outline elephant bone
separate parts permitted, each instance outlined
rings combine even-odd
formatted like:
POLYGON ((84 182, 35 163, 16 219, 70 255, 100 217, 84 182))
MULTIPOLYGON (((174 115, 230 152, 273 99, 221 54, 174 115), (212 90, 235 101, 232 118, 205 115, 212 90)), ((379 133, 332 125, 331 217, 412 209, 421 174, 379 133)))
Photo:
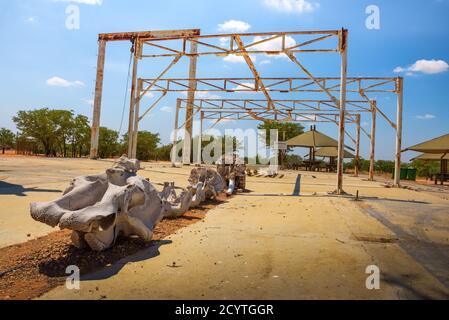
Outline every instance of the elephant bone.
POLYGON ((47 224, 54 227, 58 225, 62 229, 72 229, 72 241, 75 246, 81 248, 88 246, 94 251, 102 251, 112 246, 120 233, 126 236, 136 235, 147 241, 152 238, 154 226, 162 220, 165 210, 158 192, 148 180, 135 174, 140 167, 138 160, 130 160, 125 157, 121 157, 112 168, 106 170, 106 173, 101 175, 80 177, 73 179, 61 198, 51 202, 41 203, 31 203, 30 212, 33 219, 47 224))

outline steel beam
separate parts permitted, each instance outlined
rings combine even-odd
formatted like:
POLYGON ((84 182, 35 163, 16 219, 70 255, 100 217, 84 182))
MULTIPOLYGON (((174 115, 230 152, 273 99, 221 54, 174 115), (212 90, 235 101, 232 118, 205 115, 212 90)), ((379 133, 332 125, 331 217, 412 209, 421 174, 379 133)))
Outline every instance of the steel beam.
POLYGON ((345 119, 346 95, 347 58, 347 38, 348 34, 347 30, 342 29, 340 36, 340 44, 341 66, 341 71, 340 98, 339 103, 340 107, 339 128, 338 147, 337 168, 337 188, 336 192, 339 196, 344 193, 343 189, 344 151, 345 146, 344 142, 345 132, 345 121, 341 119, 345 119))
POLYGON ((141 48, 139 40, 135 40, 133 50, 134 50, 133 61, 132 77, 131 82, 130 107, 129 113, 128 132, 128 150, 127 154, 131 159, 133 154, 134 136, 135 114, 135 110, 137 95, 137 82, 138 64, 140 57, 140 52, 141 48))
POLYGON ((172 145, 171 159, 172 167, 175 167, 176 165, 176 160, 178 152, 177 149, 177 140, 179 116, 180 105, 180 101, 181 100, 177 99, 176 106, 175 117, 173 134, 172 145))
POLYGON ((96 83, 95 90, 95 94, 93 110, 93 115, 91 131, 91 138, 90 159, 97 159, 98 157, 99 136, 100 120, 101 110, 102 94, 104 74, 104 70, 106 50, 106 41, 100 39, 99 43, 99 47, 97 61, 96 83))
POLYGON ((199 36, 200 34, 200 29, 183 29, 179 30, 168 30, 154 31, 132 32, 110 33, 105 33, 99 34, 99 41, 127 41, 139 38, 139 39, 152 40, 158 40, 179 39, 181 38, 199 36))
MULTIPOLYGON (((188 100, 186 112, 185 133, 184 137, 183 158, 183 164, 188 166, 191 162, 190 158, 191 156, 192 133, 193 123, 193 102, 195 98, 196 82, 192 80, 189 84, 188 100)), ((197 64, 197 57, 195 54, 197 53, 198 47, 197 43, 191 42, 190 52, 193 56, 190 56, 189 73, 189 78, 192 79, 196 78, 197 64)))
POLYGON ((360 147, 361 127, 361 117, 359 113, 356 117, 356 143, 355 162, 355 171, 354 176, 357 177, 359 176, 360 162, 360 147))
MULTIPOLYGON (((137 156, 138 132, 139 128, 140 116, 140 99, 136 99, 135 102, 134 119, 133 136, 132 145, 132 149, 131 158, 136 160, 137 156)), ((142 90, 142 81, 138 80, 136 95, 137 98, 142 90)))
POLYGON ((376 127, 377 109, 374 102, 373 101, 372 114, 371 130, 370 149, 370 158, 369 177, 369 181, 374 181, 375 169, 375 156, 376 136, 376 127))
POLYGON ((397 81, 397 118, 396 122, 397 127, 396 132, 396 145, 395 164, 394 187, 400 187, 400 179, 401 159, 402 137, 402 133, 403 111, 403 78, 398 76, 397 81))

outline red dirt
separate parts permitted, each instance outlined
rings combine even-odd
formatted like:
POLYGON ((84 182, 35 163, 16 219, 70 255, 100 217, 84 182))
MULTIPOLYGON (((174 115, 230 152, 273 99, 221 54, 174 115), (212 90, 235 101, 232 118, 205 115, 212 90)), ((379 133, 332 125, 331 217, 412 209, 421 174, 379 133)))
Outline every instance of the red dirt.
POLYGON ((164 220, 156 226, 152 242, 145 242, 137 238, 119 238, 113 248, 100 253, 85 249, 78 249, 71 245, 70 232, 66 230, 54 232, 48 235, 20 244, 14 245, 0 249, 0 300, 26 300, 36 298, 65 282, 66 275, 65 270, 68 265, 77 265, 80 269, 82 275, 101 269, 131 255, 150 247, 160 240, 191 224, 201 221, 204 217, 206 212, 226 200, 226 196, 222 195, 218 200, 205 203, 202 207, 190 211, 180 218, 164 220))

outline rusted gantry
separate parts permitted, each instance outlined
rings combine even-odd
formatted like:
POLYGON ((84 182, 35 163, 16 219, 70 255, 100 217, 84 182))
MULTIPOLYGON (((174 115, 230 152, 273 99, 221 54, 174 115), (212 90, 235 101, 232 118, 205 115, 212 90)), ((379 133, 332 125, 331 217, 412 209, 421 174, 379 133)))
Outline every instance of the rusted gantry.
MULTIPOLYGON (((187 30, 173 30, 103 34, 99 35, 99 50, 92 131, 91 158, 96 158, 98 153, 98 133, 100 118, 102 88, 106 45, 107 41, 131 41, 134 54, 130 106, 129 126, 128 130, 129 142, 128 156, 135 157, 137 144, 137 136, 139 121, 166 96, 167 92, 183 91, 187 92, 187 108, 185 129, 187 136, 191 136, 194 107, 195 92, 200 91, 234 92, 253 91, 262 93, 267 101, 267 108, 278 115, 276 103, 269 94, 279 88, 277 92, 321 92, 338 109, 339 119, 344 119, 346 112, 346 94, 352 92, 351 86, 365 80, 390 82, 394 79, 398 101, 397 124, 388 119, 385 114, 376 107, 375 111, 389 120, 389 124, 397 128, 397 147, 400 151, 402 120, 402 78, 357 78, 347 79, 347 30, 280 32, 202 35, 199 29, 189 29, 187 30), (216 78, 207 78, 201 79, 196 77, 197 61, 198 56, 216 56, 220 57, 234 55, 243 58, 253 76, 251 79, 236 78, 232 79, 216 78), (269 55, 285 55, 308 78, 265 78, 261 77, 251 57, 258 54, 269 55), (295 56, 299 53, 326 53, 336 53, 340 54, 340 76, 336 78, 317 78, 295 56), (157 77, 150 79, 138 79, 138 64, 141 59, 171 57, 172 59, 168 65, 157 77), (183 57, 190 59, 189 76, 182 79, 163 79, 164 75, 183 57), (140 103, 143 96, 149 91, 160 91, 161 95, 141 116, 140 112, 140 103), (212 85, 211 81, 223 81, 223 85, 212 85), (240 89, 231 88, 229 84, 242 85, 240 89), (266 45, 275 41, 276 47, 266 45), (313 87, 315 91, 306 91, 313 87), (301 85, 294 81, 302 81, 301 85), (208 88, 204 89, 205 84, 208 88)), ((339 151, 337 171, 337 193, 343 193, 343 161, 345 126, 345 121, 339 121, 339 151)), ((373 103, 365 94, 373 92, 382 84, 378 83, 366 86, 361 84, 356 91, 365 99, 373 103)), ((396 152, 396 173, 395 184, 399 186, 398 162, 400 168, 400 153, 396 152)), ((188 155, 191 149, 191 140, 184 139, 184 151, 188 155)), ((186 164, 190 161, 185 155, 186 164)))

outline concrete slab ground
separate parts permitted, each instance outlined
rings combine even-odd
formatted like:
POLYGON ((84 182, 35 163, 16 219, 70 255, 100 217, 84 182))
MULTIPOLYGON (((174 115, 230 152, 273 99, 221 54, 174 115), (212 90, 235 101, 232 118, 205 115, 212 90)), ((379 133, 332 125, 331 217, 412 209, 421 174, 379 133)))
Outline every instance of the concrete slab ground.
MULTIPOLYGON (((251 192, 235 196, 227 202, 209 211, 204 221, 187 227, 138 254, 127 258, 103 270, 84 276, 80 290, 68 290, 64 287, 59 287, 44 295, 42 299, 318 299, 449 299, 449 194, 445 191, 426 188, 413 190, 385 188, 380 181, 371 182, 345 175, 345 191, 354 194, 358 190, 364 201, 356 202, 349 198, 325 196, 325 192, 334 190, 335 178, 333 174, 303 172, 300 180, 301 196, 291 196, 298 183, 297 172, 288 171, 282 178, 249 177, 247 185, 251 192), (380 268, 381 281, 379 290, 368 290, 364 284, 368 276, 365 272, 368 265, 376 265, 380 268)), ((28 206, 30 201, 52 199, 58 196, 57 191, 38 192, 30 188, 62 190, 73 176, 101 171, 112 163, 105 161, 14 158, 0 159, 1 182, 22 186, 23 196, 17 194, 20 187, 0 186, 0 246, 26 241, 28 232, 32 237, 53 231, 29 219, 28 206)), ((157 183, 172 180, 181 186, 185 185, 189 168, 170 168, 168 164, 144 164, 146 169, 139 173, 157 183)))

